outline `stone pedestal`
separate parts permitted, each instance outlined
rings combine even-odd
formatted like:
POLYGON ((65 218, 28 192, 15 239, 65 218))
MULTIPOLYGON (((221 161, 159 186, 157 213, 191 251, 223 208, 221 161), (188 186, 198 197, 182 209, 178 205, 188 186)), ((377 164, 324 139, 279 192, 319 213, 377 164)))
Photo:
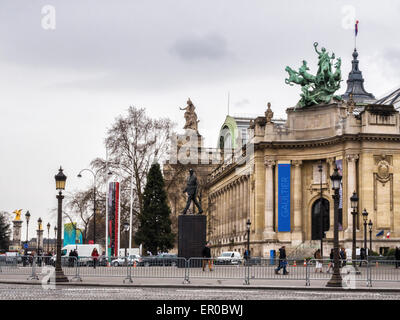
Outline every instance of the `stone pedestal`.
POLYGON ((178 218, 178 257, 187 259, 191 258, 195 258, 202 257, 202 251, 206 244, 206 215, 180 215, 178 218))
POLYGON ((13 223, 13 240, 12 242, 13 246, 20 246, 21 244, 21 233, 22 221, 20 220, 14 220, 13 223))
POLYGON ((43 243, 43 232, 45 231, 41 230, 37 230, 37 238, 38 248, 44 250, 43 243))

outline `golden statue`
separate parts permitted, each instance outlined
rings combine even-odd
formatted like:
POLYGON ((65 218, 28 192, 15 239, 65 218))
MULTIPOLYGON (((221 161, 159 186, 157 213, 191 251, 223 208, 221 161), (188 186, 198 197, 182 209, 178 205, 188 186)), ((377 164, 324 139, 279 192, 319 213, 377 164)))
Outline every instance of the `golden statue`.
POLYGON ((20 221, 21 219, 21 215, 22 209, 18 209, 20 210, 16 210, 13 212, 16 216, 15 215, 15 220, 13 221, 20 221))

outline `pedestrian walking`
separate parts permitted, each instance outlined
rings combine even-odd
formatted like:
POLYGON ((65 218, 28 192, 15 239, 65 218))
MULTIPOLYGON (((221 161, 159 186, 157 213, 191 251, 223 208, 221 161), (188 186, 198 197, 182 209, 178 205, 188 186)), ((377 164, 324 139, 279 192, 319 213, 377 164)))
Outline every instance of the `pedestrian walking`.
POLYGON ((333 271, 334 252, 334 249, 332 248, 329 256, 330 260, 327 272, 328 274, 332 268, 333 271))
POLYGON ((395 257, 396 262, 395 264, 397 269, 399 267, 400 263, 400 251, 399 247, 396 247, 395 252, 395 257))
POLYGON ((315 272, 316 274, 319 270, 319 272, 322 273, 322 258, 320 249, 318 249, 314 254, 315 261, 316 263, 315 272))
POLYGON ((205 271, 205 266, 207 262, 208 264, 209 270, 212 271, 213 271, 211 265, 211 257, 210 242, 207 242, 207 243, 203 249, 202 254, 203 258, 202 265, 202 270, 205 271))
POLYGON ((360 251, 360 263, 359 265, 361 268, 363 261, 364 260, 366 259, 366 253, 364 248, 361 248, 360 251))
POLYGON ((278 268, 275 269, 275 274, 279 274, 280 269, 284 268, 283 269, 283 275, 285 275, 289 274, 286 269, 287 265, 287 261, 286 254, 285 246, 282 246, 279 250, 279 264, 278 268))
POLYGON ((99 254, 96 248, 94 248, 91 255, 93 259, 93 267, 96 268, 97 260, 98 260, 99 254))
POLYGON ((344 248, 343 247, 340 249, 339 256, 340 254, 341 263, 341 267, 342 267, 346 266, 347 258, 346 252, 344 248))

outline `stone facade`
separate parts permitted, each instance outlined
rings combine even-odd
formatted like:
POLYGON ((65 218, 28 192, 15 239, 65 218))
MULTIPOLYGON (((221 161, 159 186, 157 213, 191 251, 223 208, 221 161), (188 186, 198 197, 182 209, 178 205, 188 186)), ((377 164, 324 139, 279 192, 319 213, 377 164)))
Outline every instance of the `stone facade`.
MULTIPOLYGON (((243 253, 246 247, 246 220, 251 219, 250 247, 253 256, 267 256, 272 249, 276 250, 284 244, 292 251, 306 247, 319 247, 319 241, 312 240, 313 217, 312 212, 314 203, 322 197, 329 202, 329 221, 323 253, 327 254, 333 243, 333 201, 330 177, 338 159, 342 162, 342 216, 341 221, 342 229, 339 233, 339 240, 344 247, 351 248, 352 234, 352 217, 350 203, 350 198, 355 190, 359 196, 359 202, 357 224, 357 247, 363 247, 364 225, 361 213, 365 207, 373 224, 372 237, 374 251, 379 251, 379 247, 393 247, 400 244, 400 196, 393 191, 400 187, 400 129, 399 114, 392 106, 370 105, 363 107, 359 113, 349 112, 347 103, 333 103, 328 105, 310 107, 302 109, 287 108, 287 120, 285 124, 269 121, 264 117, 257 117, 249 128, 249 136, 254 146, 254 153, 249 155, 245 164, 221 164, 209 175, 207 186, 210 208, 207 213, 212 222, 209 237, 213 245, 213 254, 218 255, 221 251, 234 250, 243 253), (278 172, 277 168, 279 164, 290 164, 290 231, 278 232, 278 172), (375 236, 380 230, 391 231, 391 239, 377 238, 375 236), (317 166, 322 163, 322 182, 317 166)), ((369 231, 367 244, 369 248, 369 231)))

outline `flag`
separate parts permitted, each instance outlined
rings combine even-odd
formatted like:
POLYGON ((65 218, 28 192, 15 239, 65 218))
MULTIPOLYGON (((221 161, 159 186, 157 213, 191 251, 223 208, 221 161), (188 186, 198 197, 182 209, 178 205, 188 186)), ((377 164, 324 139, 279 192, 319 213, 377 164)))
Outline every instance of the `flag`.
POLYGON ((390 237, 390 232, 391 231, 387 232, 386 237, 388 240, 390 237))
POLYGON ((355 26, 355 36, 357 36, 358 32, 358 25, 359 21, 357 19, 355 26))
POLYGON ((381 230, 380 232, 376 234, 376 237, 383 236, 384 232, 384 230, 381 230))

